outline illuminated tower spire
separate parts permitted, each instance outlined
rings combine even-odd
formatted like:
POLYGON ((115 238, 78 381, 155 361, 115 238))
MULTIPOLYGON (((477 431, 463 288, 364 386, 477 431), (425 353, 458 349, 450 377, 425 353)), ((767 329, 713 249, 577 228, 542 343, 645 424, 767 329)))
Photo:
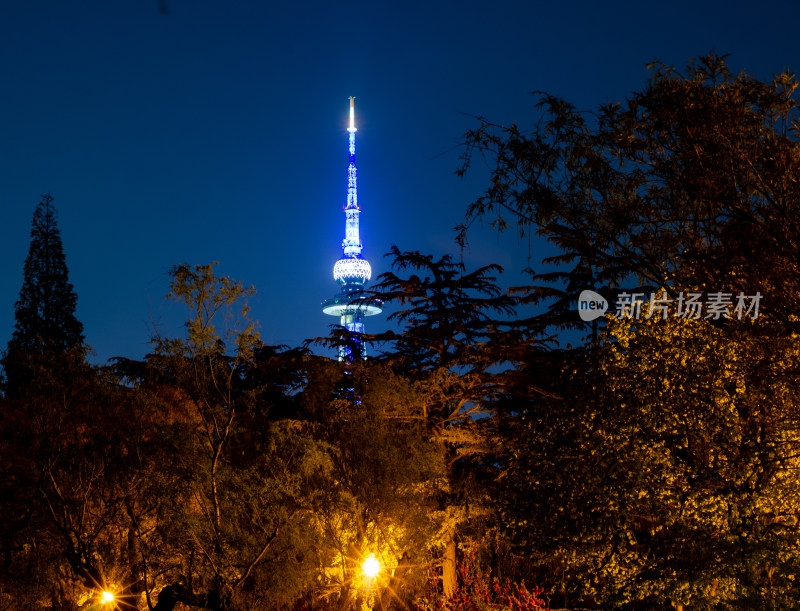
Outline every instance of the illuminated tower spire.
MULTIPOLYGON (((343 257, 334 264, 333 277, 340 285, 340 294, 323 302, 323 313, 340 317, 340 324, 350 332, 357 333, 364 333, 363 317, 379 314, 382 309, 376 304, 359 304, 355 293, 363 289, 371 276, 371 267, 368 261, 362 257, 362 246, 359 229, 359 220, 360 210, 357 197, 357 171, 355 163, 355 134, 354 97, 350 97, 349 134, 349 163, 347 173, 347 200, 344 208, 345 216, 345 236, 342 242, 343 257)), ((339 360, 345 360, 353 357, 349 349, 341 347, 339 353, 339 360)), ((366 357, 365 345, 361 344, 361 357, 366 357)))
POLYGON ((345 229, 345 237, 342 243, 343 252, 346 257, 360 257, 362 249, 359 231, 359 216, 360 212, 357 199, 357 170, 355 164, 355 135, 356 131, 354 115, 354 97, 350 96, 350 103, 349 144, 349 162, 347 175, 348 179, 347 200, 345 207, 346 222, 345 229))

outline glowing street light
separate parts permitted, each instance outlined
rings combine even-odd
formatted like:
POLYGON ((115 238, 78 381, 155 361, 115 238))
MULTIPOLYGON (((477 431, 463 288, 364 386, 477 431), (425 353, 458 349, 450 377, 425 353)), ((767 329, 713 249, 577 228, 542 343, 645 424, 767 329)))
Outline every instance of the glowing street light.
POLYGON ((103 591, 101 597, 103 604, 107 603, 112 602, 114 601, 115 597, 113 593, 109 591, 103 591))
POLYGON ((365 576, 369 578, 373 578, 379 573, 381 568, 379 560, 375 558, 375 554, 370 554, 369 558, 366 558, 362 565, 362 570, 365 576))

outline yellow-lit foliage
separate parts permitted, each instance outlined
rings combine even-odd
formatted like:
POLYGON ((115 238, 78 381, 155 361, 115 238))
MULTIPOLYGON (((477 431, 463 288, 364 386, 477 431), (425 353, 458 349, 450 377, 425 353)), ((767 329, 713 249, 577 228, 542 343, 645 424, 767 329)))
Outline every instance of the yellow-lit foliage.
POLYGON ((602 402, 601 412, 589 409, 602 451, 615 457, 611 478, 622 476, 625 486, 612 492, 608 510, 617 520, 615 536, 610 538, 601 577, 615 583, 623 599, 635 588, 637 597, 650 594, 654 599, 679 604, 730 604, 734 601, 776 601, 796 587, 793 567, 798 566, 798 515, 800 511, 800 431, 796 371, 800 347, 796 334, 781 340, 760 338, 758 322, 689 320, 673 317, 622 321, 609 317, 606 348, 600 362, 598 395, 602 402))

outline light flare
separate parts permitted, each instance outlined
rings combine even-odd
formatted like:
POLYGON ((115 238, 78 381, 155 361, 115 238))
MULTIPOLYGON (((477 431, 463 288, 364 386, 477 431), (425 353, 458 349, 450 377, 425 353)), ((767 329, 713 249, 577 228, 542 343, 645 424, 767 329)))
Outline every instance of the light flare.
POLYGON ((365 559, 362 565, 362 570, 365 576, 370 578, 374 578, 380 572, 381 566, 379 560, 372 554, 367 558, 365 559))

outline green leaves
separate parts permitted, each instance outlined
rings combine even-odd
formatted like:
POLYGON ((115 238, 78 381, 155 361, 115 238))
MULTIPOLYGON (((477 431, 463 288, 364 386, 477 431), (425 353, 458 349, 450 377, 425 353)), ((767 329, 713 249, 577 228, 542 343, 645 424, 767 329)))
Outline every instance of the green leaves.
POLYGON ((177 264, 171 271, 172 280, 167 297, 184 304, 189 308, 192 316, 186 323, 190 350, 195 353, 209 355, 214 354, 225 355, 228 348, 233 348, 236 356, 242 358, 249 358, 258 342, 258 334, 255 330, 255 324, 248 318, 249 308, 245 299, 255 293, 254 287, 246 287, 240 282, 233 281, 228 277, 216 278, 213 269, 217 262, 207 265, 177 264), (224 324, 221 333, 216 328, 219 323, 224 324))
POLYGON ((550 574, 563 575, 556 588, 605 606, 627 603, 732 608, 790 607, 798 594, 793 578, 799 566, 797 452, 800 436, 797 375, 800 236, 795 220, 800 212, 800 139, 795 75, 782 73, 765 82, 730 71, 723 57, 712 55, 691 61, 684 70, 654 63, 649 81, 622 103, 602 104, 592 116, 551 95, 540 95, 539 115, 530 131, 483 122, 466 135, 463 170, 477 153, 489 159, 491 174, 485 193, 468 208, 463 233, 478 218, 513 218, 520 233, 536 232, 557 251, 544 264, 557 264, 555 272, 541 273, 535 264, 526 301, 549 304, 549 311, 528 322, 531 329, 572 326, 592 331, 584 346, 541 355, 532 351, 508 377, 507 393, 497 405, 507 445, 499 507, 512 540, 550 574), (764 305, 757 320, 687 320, 674 317, 618 321, 609 315, 589 327, 580 322, 574 308, 579 292, 590 287, 611 298, 632 286, 641 292, 761 294, 764 305), (531 384, 544 392, 526 392, 531 384))

